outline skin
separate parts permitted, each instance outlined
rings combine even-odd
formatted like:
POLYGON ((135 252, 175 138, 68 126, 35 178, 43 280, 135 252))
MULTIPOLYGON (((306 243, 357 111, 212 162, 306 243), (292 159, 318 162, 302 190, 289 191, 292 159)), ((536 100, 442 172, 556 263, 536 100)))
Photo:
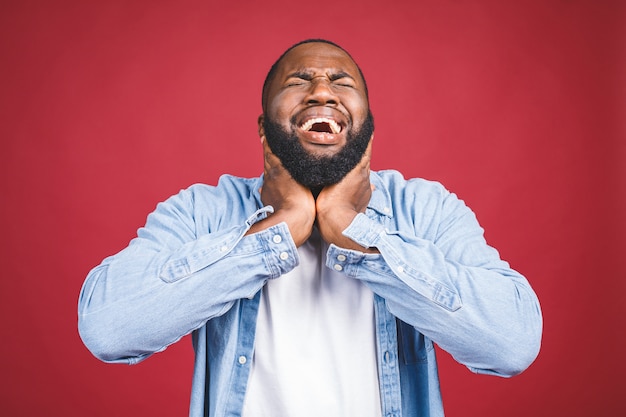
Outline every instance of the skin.
POLYGON ((265 117, 270 117, 289 130, 293 129, 303 147, 312 154, 327 156, 337 153, 346 143, 348 130, 353 127, 359 128, 365 120, 369 106, 363 82, 356 65, 348 55, 340 49, 324 43, 311 43, 298 46, 285 55, 268 90, 267 105, 258 121, 259 131, 264 153, 264 183, 261 189, 261 198, 264 204, 274 206, 275 212, 263 220, 254 224, 247 234, 257 233, 281 222, 286 222, 296 246, 302 245, 311 234, 316 223, 323 239, 340 247, 365 252, 376 252, 376 248, 364 248, 341 234, 359 213, 364 213, 372 193, 372 186, 369 181, 371 150, 371 141, 360 163, 338 183, 323 188, 316 199, 310 190, 294 180, 268 146, 262 124, 265 117), (336 134, 304 131, 298 127, 312 117, 331 117, 341 125, 342 131, 336 134))

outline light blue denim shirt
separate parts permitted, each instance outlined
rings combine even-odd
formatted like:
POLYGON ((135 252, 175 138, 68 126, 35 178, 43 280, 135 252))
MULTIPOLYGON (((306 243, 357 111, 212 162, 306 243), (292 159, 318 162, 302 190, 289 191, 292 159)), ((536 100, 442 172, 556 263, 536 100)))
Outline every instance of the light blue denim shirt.
MULTIPOLYGON (((224 175, 216 186, 195 185, 159 204, 127 248, 105 260, 88 274, 80 295, 78 316, 80 336, 94 355, 105 362, 135 364, 192 332, 195 360, 190 410, 190 416, 241 416, 254 346, 257 314, 261 290, 268 279, 275 279, 298 265, 298 252, 284 222, 255 234, 244 236, 249 227, 272 212, 272 207, 263 207, 259 193, 263 178, 245 179, 224 175)), ((374 292, 379 382, 383 417, 442 416, 443 412, 433 341, 474 372, 510 377, 526 369, 537 356, 541 342, 542 320, 538 299, 525 278, 500 259, 498 251, 487 245, 472 210, 438 183, 419 179, 406 180, 396 171, 371 172, 371 182, 376 186, 365 214, 359 214, 343 234, 365 247, 376 247, 380 254, 367 254, 330 245, 327 254, 327 266, 341 271, 349 279, 360 280, 374 292)))

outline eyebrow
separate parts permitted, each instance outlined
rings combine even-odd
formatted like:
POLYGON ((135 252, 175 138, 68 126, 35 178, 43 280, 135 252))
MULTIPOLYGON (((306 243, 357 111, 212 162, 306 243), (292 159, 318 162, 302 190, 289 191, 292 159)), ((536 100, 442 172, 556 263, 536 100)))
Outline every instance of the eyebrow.
POLYGON ((297 78, 309 81, 313 78, 313 74, 311 71, 301 70, 297 70, 287 75, 286 79, 295 78, 297 78))
POLYGON ((349 78, 353 80, 354 81, 356 81, 353 76, 344 71, 338 71, 338 72, 330 74, 330 76, 329 77, 331 81, 335 81, 344 78, 349 78))

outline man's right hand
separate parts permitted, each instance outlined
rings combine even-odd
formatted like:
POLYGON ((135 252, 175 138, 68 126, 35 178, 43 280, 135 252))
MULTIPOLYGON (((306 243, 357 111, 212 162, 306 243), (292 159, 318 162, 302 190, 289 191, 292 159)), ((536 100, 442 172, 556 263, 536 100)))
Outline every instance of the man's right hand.
POLYGON ((310 190, 294 180, 282 164, 278 157, 272 153, 264 137, 262 137, 264 156, 264 180, 261 190, 261 199, 264 205, 271 205, 274 209, 274 213, 253 225, 246 234, 252 234, 266 229, 281 222, 286 222, 296 246, 300 246, 308 239, 311 234, 316 214, 315 200, 310 190))

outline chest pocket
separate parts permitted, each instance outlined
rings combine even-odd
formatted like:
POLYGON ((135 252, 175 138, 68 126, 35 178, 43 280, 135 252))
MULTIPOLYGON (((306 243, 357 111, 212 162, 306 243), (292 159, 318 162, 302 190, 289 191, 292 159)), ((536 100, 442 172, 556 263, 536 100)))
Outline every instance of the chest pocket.
POLYGON ((427 362, 427 353, 434 348, 432 342, 424 337, 425 336, 408 324, 401 321, 402 320, 397 320, 397 324, 399 343, 398 342, 399 356, 400 360, 402 360, 404 364, 422 363, 427 362))

